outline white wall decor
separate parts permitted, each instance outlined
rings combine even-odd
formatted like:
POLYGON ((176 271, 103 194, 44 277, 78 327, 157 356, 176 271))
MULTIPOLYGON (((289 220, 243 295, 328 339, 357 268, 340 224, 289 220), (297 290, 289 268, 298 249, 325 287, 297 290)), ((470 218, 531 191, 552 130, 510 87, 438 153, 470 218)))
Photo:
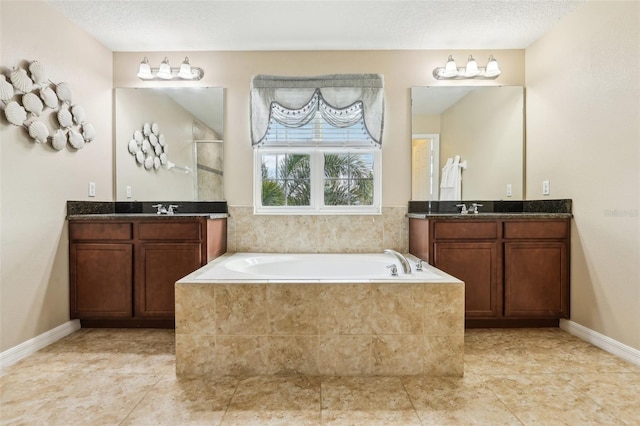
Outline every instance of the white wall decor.
POLYGON ((166 165, 168 162, 166 152, 168 147, 164 135, 160 133, 158 124, 154 122, 152 124, 144 123, 141 130, 134 130, 132 139, 129 142, 127 147, 129 152, 133 155, 138 164, 143 165, 146 170, 155 170, 159 169, 161 165, 166 165))
POLYGON ((95 138, 96 132, 94 126, 86 121, 86 112, 82 106, 72 104, 72 90, 68 83, 62 82, 57 84, 50 81, 47 77, 44 66, 38 61, 33 61, 28 66, 29 72, 20 66, 13 67, 7 76, 0 73, 0 100, 4 109, 4 115, 9 123, 16 126, 24 127, 34 142, 42 144, 50 143, 53 150, 61 151, 67 144, 76 150, 83 148, 86 142, 90 142, 95 138), (50 131, 46 122, 57 123, 59 128, 50 131), (48 120, 48 116, 55 113, 56 120, 48 120))

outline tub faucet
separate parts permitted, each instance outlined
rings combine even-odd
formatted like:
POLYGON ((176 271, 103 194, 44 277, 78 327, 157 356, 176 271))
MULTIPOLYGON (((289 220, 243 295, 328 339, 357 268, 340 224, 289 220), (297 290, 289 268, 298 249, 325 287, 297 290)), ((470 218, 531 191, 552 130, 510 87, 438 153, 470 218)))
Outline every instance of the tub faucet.
POLYGON ((383 252, 387 254, 392 254, 400 263, 402 267, 403 273, 408 274, 412 273, 411 272, 411 267, 409 262, 404 255, 394 250, 389 249, 385 249, 383 252))

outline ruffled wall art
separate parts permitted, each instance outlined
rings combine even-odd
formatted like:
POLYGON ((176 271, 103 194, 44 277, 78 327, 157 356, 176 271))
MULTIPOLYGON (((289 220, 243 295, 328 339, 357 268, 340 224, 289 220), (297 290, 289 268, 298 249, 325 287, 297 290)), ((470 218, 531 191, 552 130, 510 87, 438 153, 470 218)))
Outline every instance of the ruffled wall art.
POLYGON ((132 137, 127 146, 129 153, 134 156, 136 162, 147 170, 158 170, 161 165, 166 165, 168 162, 166 151, 168 148, 164 135, 160 133, 159 124, 155 123, 144 123, 141 129, 137 129, 132 133, 132 137))
POLYGON ((93 125, 88 122, 85 110, 82 106, 72 103, 73 95, 71 87, 67 82, 55 83, 48 79, 45 67, 38 61, 31 61, 28 66, 28 70, 20 66, 14 67, 6 74, 0 74, 0 106, 3 110, 4 115, 9 124, 24 128, 35 144, 51 144, 53 150, 59 151, 68 146, 73 151, 81 149, 95 138, 96 131, 93 125), (47 126, 47 122, 58 125, 51 131, 47 126), (47 121, 48 115, 54 115, 55 119, 47 121))

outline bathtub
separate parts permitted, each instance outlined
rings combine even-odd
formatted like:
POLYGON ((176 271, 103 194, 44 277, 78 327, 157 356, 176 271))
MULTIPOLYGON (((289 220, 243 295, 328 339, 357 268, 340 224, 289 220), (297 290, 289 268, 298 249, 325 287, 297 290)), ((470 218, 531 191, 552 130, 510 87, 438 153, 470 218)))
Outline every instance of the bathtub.
POLYGON ((332 376, 336 375, 393 376, 417 375, 432 376, 462 376, 464 345, 464 283, 425 263, 422 271, 416 271, 416 258, 407 254, 413 273, 404 275, 397 260, 391 254, 300 254, 228 253, 175 283, 176 315, 176 374, 180 377, 199 377, 298 374, 332 376), (388 265, 397 265, 399 276, 392 276, 388 265))
POLYGON ((430 268, 426 264, 422 271, 417 271, 416 264, 418 259, 410 255, 406 256, 411 266, 412 274, 403 274, 398 261, 391 255, 382 253, 378 254, 285 254, 263 253, 237 253, 230 256, 221 258, 210 266, 202 269, 192 278, 196 281, 225 280, 235 281, 252 280, 316 282, 331 280, 354 282, 389 281, 428 281, 439 280, 443 278, 443 273, 430 268), (392 276, 389 267, 394 264, 399 272, 397 276, 392 276))

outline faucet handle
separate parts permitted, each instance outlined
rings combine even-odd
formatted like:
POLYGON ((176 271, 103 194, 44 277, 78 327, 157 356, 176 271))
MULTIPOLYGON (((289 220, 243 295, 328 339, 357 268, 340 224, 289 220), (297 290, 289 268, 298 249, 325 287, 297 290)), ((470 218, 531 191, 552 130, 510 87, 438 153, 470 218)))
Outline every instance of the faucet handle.
POLYGON ((171 205, 170 203, 167 213, 169 214, 173 214, 176 212, 173 210, 177 210, 177 208, 181 206, 177 205, 171 205))
POLYGON ((162 204, 156 204, 151 206, 158 209, 157 210, 156 214, 162 214, 164 208, 162 204))
POLYGON ((387 265, 386 267, 391 270, 391 274, 392 276, 396 276, 398 275, 397 266, 394 264, 390 264, 392 265, 387 265))
POLYGON ((483 206, 483 204, 475 203, 472 204, 472 209, 471 209, 474 214, 478 214, 479 212, 478 206, 479 207, 483 206))
POLYGON ((423 269, 423 261, 422 259, 418 259, 418 261, 416 263, 416 270, 418 271, 422 271, 423 269))
POLYGON ((458 204, 455 206, 460 207, 461 207, 461 209, 460 213, 463 214, 467 214, 468 212, 466 205, 467 204, 458 204))

